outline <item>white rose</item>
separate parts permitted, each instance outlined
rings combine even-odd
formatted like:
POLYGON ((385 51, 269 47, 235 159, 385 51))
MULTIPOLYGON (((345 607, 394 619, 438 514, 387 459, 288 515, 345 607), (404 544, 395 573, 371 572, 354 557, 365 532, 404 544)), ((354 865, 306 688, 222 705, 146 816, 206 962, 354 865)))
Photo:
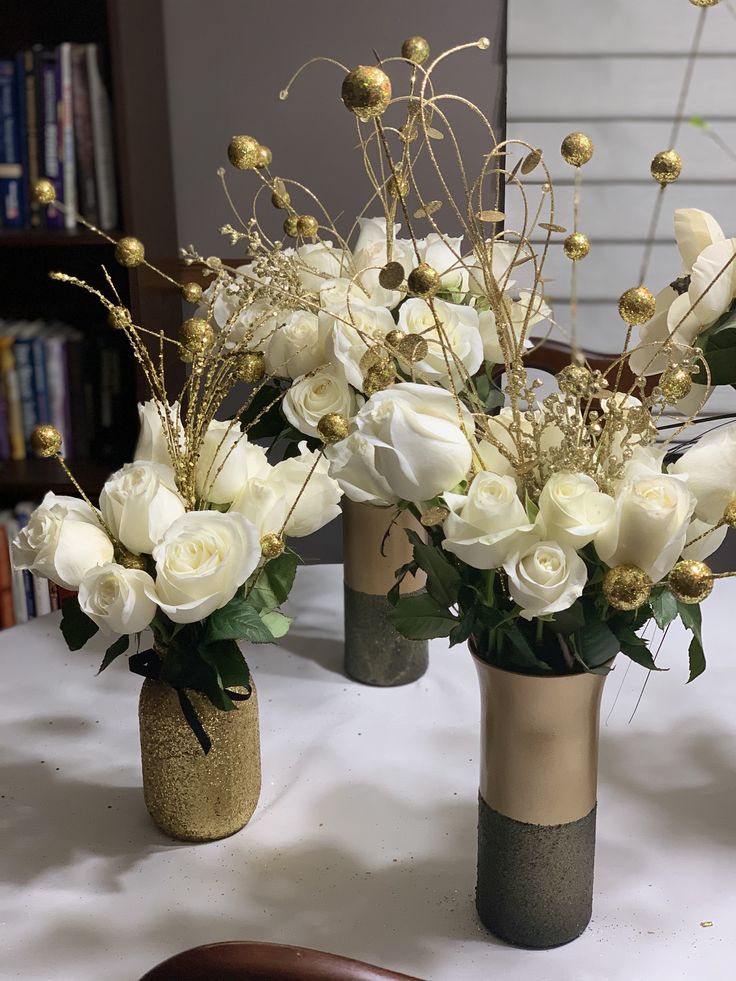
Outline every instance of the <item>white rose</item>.
POLYGON ((389 332, 395 329, 394 321, 389 311, 384 307, 373 307, 363 304, 351 303, 341 316, 335 318, 325 313, 320 315, 330 330, 330 335, 327 344, 328 353, 342 364, 346 379, 350 385, 359 390, 363 388, 364 372, 360 366, 361 359, 368 349, 370 341, 382 341, 389 332))
POLYGON ((718 528, 696 518, 691 521, 688 528, 685 547, 682 553, 682 558, 704 561, 722 545, 728 531, 728 526, 724 524, 718 528))
POLYGON ((368 400, 355 418, 357 430, 365 440, 373 446, 376 471, 384 477, 394 494, 403 499, 418 502, 427 500, 456 486, 467 474, 473 456, 469 440, 473 435, 473 418, 465 408, 461 408, 459 417, 455 400, 449 392, 422 384, 400 383, 377 393, 368 400))
POLYGON ((696 500, 695 513, 698 518, 710 524, 715 524, 720 521, 727 506, 736 496, 736 423, 706 433, 698 442, 669 467, 669 473, 687 478, 687 484, 696 500))
MULTIPOLYGON (((486 240, 484 247, 487 255, 490 259, 491 273, 499 289, 505 291, 511 289, 516 282, 510 277, 513 262, 524 258, 525 252, 515 244, 491 240, 486 240)), ((470 293, 476 296, 486 296, 487 290, 484 273, 477 255, 473 253, 465 259, 465 265, 468 272, 470 293)))
MULTIPOLYGON (((400 301, 403 295, 397 290, 387 290, 380 285, 378 278, 380 270, 388 261, 387 240, 387 227, 385 218, 359 218, 360 232, 354 251, 354 265, 362 286, 369 297, 369 304, 394 308, 400 301)), ((400 229, 400 224, 394 224, 392 234, 392 243, 391 258, 402 265, 406 276, 416 263, 416 259, 411 243, 395 238, 400 229)))
POLYGON ((595 540, 596 551, 602 560, 611 567, 630 562, 646 572, 653 582, 658 582, 670 571, 681 555, 695 501, 684 481, 673 476, 663 475, 651 475, 628 480, 617 490, 614 515, 595 540))
MULTIPOLYGON (((321 241, 317 243, 308 243, 297 248, 293 253, 300 283, 304 289, 315 293, 319 293, 324 281, 344 276, 349 263, 349 254, 340 248, 334 248, 331 241, 321 241)), ((291 250, 284 250, 283 255, 290 254, 291 250)))
POLYGON ((319 298, 319 305, 322 310, 337 314, 345 319, 350 319, 346 312, 347 308, 357 304, 370 305, 371 297, 362 287, 359 281, 344 277, 326 281, 320 289, 319 298))
POLYGON ((354 415, 357 406, 355 394, 350 388, 339 366, 328 366, 314 373, 305 375, 295 380, 282 401, 282 410, 289 422, 303 434, 319 437, 317 426, 323 415, 330 413, 338 413, 350 418, 354 415))
MULTIPOLYGON (((485 424, 490 438, 481 443, 480 451, 487 463, 486 468, 495 472, 514 473, 515 469, 496 446, 501 446, 510 454, 513 461, 519 458, 519 450, 515 437, 516 431, 514 423, 518 422, 521 437, 531 440, 533 435, 533 425, 526 418, 526 413, 520 411, 515 421, 513 409, 507 406, 502 408, 496 415, 486 419, 485 424)), ((534 412, 539 424, 544 423, 544 427, 539 435, 540 448, 543 453, 560 445, 563 438, 562 432, 556 424, 548 421, 543 415, 541 409, 534 412)))
POLYGON ((456 238, 442 235, 435 232, 430 232, 423 241, 418 243, 421 259, 428 264, 439 273, 442 288, 457 291, 466 291, 468 284, 468 273, 465 267, 461 251, 463 235, 456 238))
POLYGON ((270 374, 293 379, 323 365, 327 359, 326 352, 326 343, 328 328, 315 313, 304 310, 296 310, 287 315, 282 325, 273 334, 266 349, 266 370, 270 374))
POLYGON ((217 504, 229 503, 236 497, 247 479, 266 473, 268 466, 265 450, 256 444, 250 443, 237 422, 212 420, 202 442, 196 468, 195 480, 197 494, 204 500, 217 504))
POLYGON ((269 478, 269 483, 277 489, 286 505, 285 509, 288 516, 284 532, 287 536, 304 537, 318 530, 340 514, 338 503, 342 495, 339 485, 329 474, 329 462, 315 451, 309 452, 305 441, 299 444, 300 455, 282 461, 275 465, 269 478))
POLYGON ((134 455, 134 460, 146 460, 171 466, 172 462, 169 450, 169 443, 163 431, 163 421, 168 417, 167 429, 176 445, 183 448, 184 434, 181 418, 181 408, 178 401, 170 405, 156 400, 151 400, 137 404, 140 423, 140 432, 134 455))
POLYGON ((676 241, 683 260, 683 270, 685 274, 691 274, 693 266, 698 257, 705 248, 717 242, 724 240, 725 236, 719 225, 711 215, 699 209, 685 208, 674 210, 674 228, 676 241))
POLYGON ((504 566, 507 575, 510 596, 521 608, 521 617, 528 620, 547 614, 566 610, 581 596, 587 580, 587 570, 584 562, 572 547, 555 542, 534 540, 530 543, 525 543, 520 550, 508 559, 504 566))
POLYGON ((156 612, 156 604, 150 597, 154 584, 150 575, 144 571, 129 569, 113 562, 91 569, 79 585, 78 601, 82 611, 106 633, 129 634, 138 633, 148 627, 156 612))
MULTIPOLYGON (((514 356, 521 341, 522 333, 525 337, 523 348, 530 348, 533 343, 529 337, 530 328, 550 316, 551 310, 538 293, 524 289, 517 300, 503 298, 508 317, 508 325, 502 328, 505 337, 510 348, 510 356, 514 356)), ((483 355, 485 361, 495 364, 503 364, 505 360, 495 312, 489 309, 479 312, 479 328, 483 344, 483 355)))
POLYGON ((673 312, 680 302, 683 306, 681 317, 690 305, 694 307, 683 327, 689 322, 704 324, 711 324, 729 309, 736 293, 736 260, 733 260, 736 239, 731 238, 707 246, 698 257, 693 266, 690 285, 687 293, 679 297, 670 311, 669 321, 671 328, 675 327, 673 312), (687 297, 687 304, 683 302, 683 297, 687 297))
POLYGON ((171 467, 145 461, 137 461, 126 465, 108 478, 100 494, 100 509, 106 524, 113 534, 128 549, 136 554, 150 553, 153 547, 163 536, 170 525, 185 512, 185 504, 177 490, 174 472, 171 467))
POLYGON ((442 544, 444 549, 456 555, 464 562, 477 569, 491 569, 500 567, 512 551, 519 548, 520 534, 530 532, 532 528, 518 495, 516 482, 512 476, 500 476, 494 473, 480 472, 474 478, 466 496, 447 493, 443 497, 450 512, 444 523, 445 538, 442 544))
POLYGON ((540 496, 538 522, 541 536, 546 539, 552 539, 575 549, 579 549, 590 543, 613 516, 615 505, 613 497, 600 491, 596 483, 590 476, 584 474, 559 472, 552 475, 545 485, 540 496))
MULTIPOLYGON (((660 374, 669 364, 669 357, 662 352, 662 345, 669 339, 668 314, 678 294, 669 285, 657 294, 655 301, 655 313, 649 321, 639 328, 639 343, 630 355, 629 364, 632 372, 637 375, 647 375, 660 374)), ((676 357, 686 342, 679 331, 673 338, 673 349, 670 354, 676 357)))
POLYGON ((280 533, 285 521, 288 508, 288 503, 284 496, 283 489, 271 476, 272 467, 267 475, 252 478, 247 481, 231 506, 228 513, 241 513, 254 524, 258 531, 259 538, 268 533, 280 533))
POLYGON ((16 569, 27 569, 40 576, 45 577, 65 588, 75 590, 90 569, 112 561, 114 550, 113 544, 89 505, 78 499, 48 492, 41 505, 33 511, 27 524, 12 543, 12 557, 16 569))
POLYGON ((345 439, 326 448, 325 456, 329 462, 329 471, 331 476, 336 479, 343 493, 352 501, 382 506, 397 502, 398 498, 391 490, 386 480, 375 470, 375 448, 359 432, 354 431, 345 439))
POLYGON ((407 333, 421 334, 428 343, 428 355, 416 365, 417 373, 448 386, 451 375, 457 389, 464 387, 467 377, 474 375, 483 362, 483 342, 480 334, 478 313, 474 308, 435 299, 433 303, 441 331, 437 328, 432 310, 425 300, 418 298, 411 298, 404 303, 399 312, 398 327, 407 333))
POLYGON ((198 622, 228 603, 257 567, 262 555, 257 528, 241 514, 212 511, 192 511, 182 516, 168 530, 163 540, 154 548, 153 557, 156 564, 155 587, 146 587, 147 596, 158 604, 166 615, 176 623, 198 622))

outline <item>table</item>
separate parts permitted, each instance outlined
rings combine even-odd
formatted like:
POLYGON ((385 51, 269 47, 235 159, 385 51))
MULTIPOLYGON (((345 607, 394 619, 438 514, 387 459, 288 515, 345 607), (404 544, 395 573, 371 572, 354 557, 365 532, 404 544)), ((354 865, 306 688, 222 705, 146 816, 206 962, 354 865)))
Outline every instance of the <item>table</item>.
POLYGON ((136 710, 139 679, 127 672, 123 658, 95 679, 98 654, 66 652, 55 614, 0 634, 0 713, 2 732, 2 857, 0 978, 30 981, 131 981, 168 955, 196 944, 229 939, 258 939, 317 947, 367 960, 434 981, 559 981, 711 981, 733 977, 736 949, 736 727, 733 638, 733 583, 720 582, 705 608, 708 672, 686 688, 685 639, 673 627, 659 657, 673 670, 651 677, 633 721, 628 722, 647 672, 621 663, 607 682, 603 708, 596 887, 593 923, 583 937, 569 946, 546 952, 518 951, 492 939, 478 923, 473 906, 479 709, 474 671, 466 650, 435 642, 426 678, 404 689, 365 688, 343 678, 340 566, 302 568, 289 604, 298 621, 279 647, 255 647, 249 655, 261 707, 264 782, 260 804, 248 827, 230 839, 206 845, 176 844, 160 834, 147 817, 140 787, 136 710))

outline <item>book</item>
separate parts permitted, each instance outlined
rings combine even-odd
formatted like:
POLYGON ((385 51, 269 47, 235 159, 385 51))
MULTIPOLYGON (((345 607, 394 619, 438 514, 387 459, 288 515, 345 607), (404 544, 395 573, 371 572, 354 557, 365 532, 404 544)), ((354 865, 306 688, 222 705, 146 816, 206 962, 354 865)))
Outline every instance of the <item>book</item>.
POLYGON ((24 117, 25 121, 25 159, 28 191, 27 197, 28 205, 28 221, 31 227, 40 227, 43 223, 40 205, 30 193, 39 178, 39 161, 38 128, 37 120, 38 114, 36 91, 36 78, 34 62, 34 53, 32 49, 28 49, 18 56, 22 61, 23 68, 22 72, 23 94, 25 101, 24 117))
POLYGON ((67 387, 73 446, 73 455, 77 459, 90 457, 90 426, 95 414, 94 399, 94 390, 86 373, 85 358, 85 345, 80 333, 69 337, 67 345, 67 387))
POLYGON ((0 364, 0 460, 7 460, 11 457, 8 414, 7 407, 7 400, 5 384, 5 377, 0 364))
POLYGON ((0 629, 15 626, 15 614, 13 600, 13 581, 9 542, 5 526, 0 522, 0 629))
POLYGON ((18 534, 19 530, 19 523, 11 511, 5 510, 0 513, 0 524, 4 527, 8 548, 8 556, 12 587, 12 601, 15 625, 27 622, 29 618, 27 605, 25 584, 22 570, 15 569, 11 563, 9 546, 18 534))
POLYGON ((3 327, 0 331, 0 368, 3 378, 8 435, 8 439, 10 446, 10 460, 24 460, 26 455, 19 386, 14 353, 14 337, 7 327, 3 327))
POLYGON ((20 111, 16 63, 9 60, 0 60, 0 224, 6 227, 22 227, 25 223, 21 148, 20 111))
POLYGON ((34 387, 36 402, 36 415, 39 423, 48 423, 52 421, 48 394, 46 360, 43 333, 43 327, 39 325, 35 335, 31 339, 31 344, 34 372, 34 387))
POLYGON ((110 100, 101 75, 99 64, 99 46, 95 44, 86 44, 87 75, 92 123, 93 152, 100 228, 105 229, 114 229, 118 222, 118 212, 112 122, 112 113, 110 100))
POLYGON ((33 430, 39 421, 37 411, 34 364, 32 347, 33 341, 31 326, 28 322, 20 322, 11 329, 15 336, 14 353, 18 384, 24 441, 26 445, 26 450, 30 452, 30 440, 33 430))
POLYGON ((69 390, 69 379, 67 355, 67 347, 69 340, 69 333, 63 327, 51 326, 44 335, 46 378, 50 420, 62 436, 62 454, 71 458, 74 454, 74 445, 71 420, 71 394, 69 390))
POLYGON ((72 83, 72 64, 71 60, 72 48, 70 42, 64 42, 57 47, 58 101, 58 125, 59 155, 62 165, 63 202, 65 206, 64 217, 64 226, 71 231, 76 228, 77 198, 77 188, 72 83))
MULTIPOLYGON (((28 570, 20 570, 25 599, 27 619, 33 618, 36 614, 35 607, 35 594, 33 578, 33 574, 28 570)), ((18 528, 20 532, 27 524, 31 514, 34 509, 34 505, 29 502, 19 502, 14 509, 14 514, 18 528)))
POLYGON ((71 50, 72 92, 74 139, 77 175, 78 209, 87 220, 97 225, 99 221, 97 199, 92 126, 92 116, 87 71, 87 58, 85 44, 72 44, 71 50))
MULTIPOLYGON (((42 49, 36 52, 38 102, 40 109, 38 116, 40 155, 40 176, 48 179, 53 183, 57 198, 63 202, 63 181, 62 164, 59 154, 58 100, 57 96, 58 78, 56 52, 42 49)), ((64 228, 64 215, 51 203, 46 208, 46 226, 50 228, 64 228)))

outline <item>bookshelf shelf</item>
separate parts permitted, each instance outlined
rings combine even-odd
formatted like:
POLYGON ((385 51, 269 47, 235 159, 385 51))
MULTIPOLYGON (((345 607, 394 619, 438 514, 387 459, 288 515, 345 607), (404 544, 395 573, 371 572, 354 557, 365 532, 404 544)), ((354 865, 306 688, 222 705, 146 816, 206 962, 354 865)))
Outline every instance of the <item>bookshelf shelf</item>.
MULTIPOLYGON (((49 229, 26 229, 0 228, 0 247, 34 247, 39 248, 50 247, 87 245, 110 248, 111 245, 92 232, 85 230, 49 229)), ((120 234, 118 231, 108 233, 114 237, 120 234)))
MULTIPOLYGON (((30 458, 20 461, 0 460, 0 496, 5 497, 11 496, 16 500, 23 498, 37 499, 48 490, 58 494, 77 494, 73 486, 60 467, 55 461, 30 458)), ((69 467, 87 495, 95 502, 106 479, 115 468, 115 464, 102 464, 92 461, 69 461, 69 467)))

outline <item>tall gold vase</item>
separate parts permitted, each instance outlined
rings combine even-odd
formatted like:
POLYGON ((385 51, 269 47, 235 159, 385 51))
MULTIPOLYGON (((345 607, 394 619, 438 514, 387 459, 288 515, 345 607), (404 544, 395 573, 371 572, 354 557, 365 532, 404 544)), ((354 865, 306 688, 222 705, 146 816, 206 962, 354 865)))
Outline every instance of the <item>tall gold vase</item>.
POLYGON ((252 816, 259 798, 261 783, 260 741, 257 698, 255 688, 247 700, 237 702, 235 710, 227 712, 218 709, 202 694, 188 690, 187 695, 212 744, 206 756, 184 717, 176 691, 164 683, 146 678, 142 687, 139 703, 139 718, 144 798, 151 817, 164 833, 177 840, 203 842, 224 838, 240 830, 252 816))
MULTIPOLYGON (((343 543, 345 634, 345 668, 348 675, 359 682, 379 686, 397 686, 415 681, 425 673, 428 665, 428 645, 426 641, 409 640, 400 635, 391 624, 389 616, 392 607, 385 596, 395 583, 395 571, 412 559, 413 550, 404 529, 410 526, 420 534, 424 531, 409 512, 404 512, 392 526, 394 510, 356 503, 343 497, 343 543)), ((424 589, 426 579, 422 573, 417 576, 407 576, 402 585, 403 595, 424 589)))
POLYGON ((491 932, 516 946, 546 949, 564 944, 579 936, 589 923, 592 910, 600 702, 605 676, 588 674, 554 677, 528 676, 500 670, 475 657, 481 692, 481 762, 479 808, 477 908, 482 921, 491 932))

